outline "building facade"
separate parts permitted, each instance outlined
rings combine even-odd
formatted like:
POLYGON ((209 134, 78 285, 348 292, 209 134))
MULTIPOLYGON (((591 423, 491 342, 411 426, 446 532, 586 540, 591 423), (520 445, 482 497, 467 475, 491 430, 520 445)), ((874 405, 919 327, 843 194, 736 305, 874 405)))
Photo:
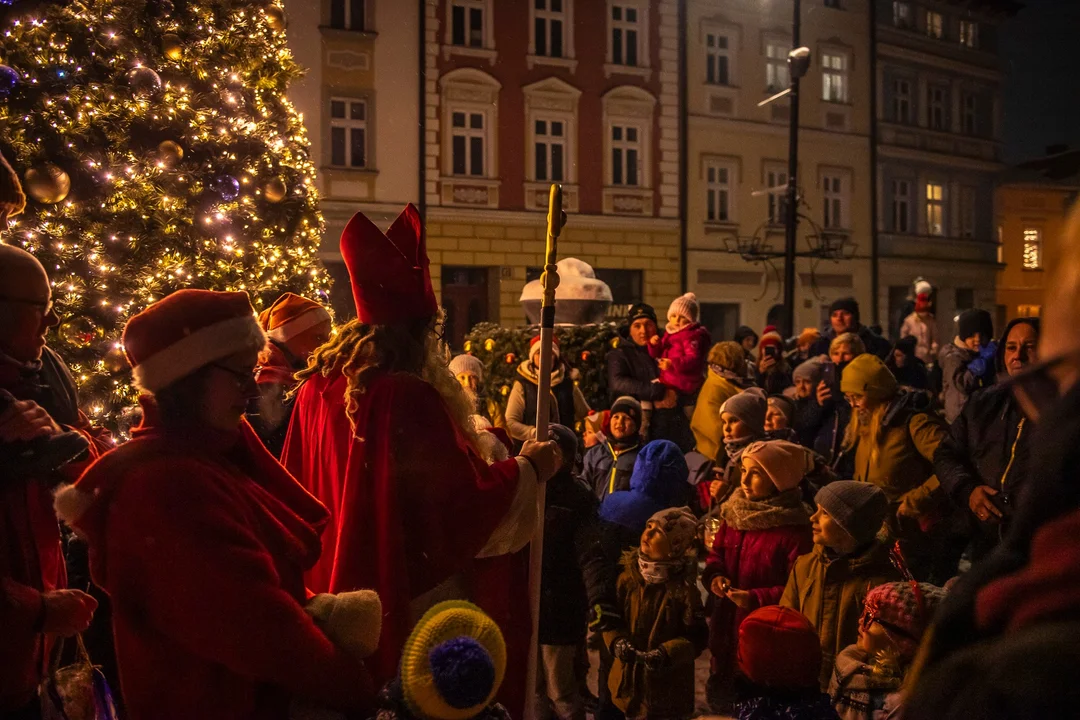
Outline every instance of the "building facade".
POLYGON ((916 277, 924 277, 936 287, 936 310, 940 334, 951 337, 955 313, 973 307, 992 309, 996 303, 995 282, 999 260, 994 217, 994 181, 1002 168, 1001 75, 997 52, 998 25, 1014 10, 1009 2, 935 2, 919 0, 876 0, 877 196, 879 243, 879 307, 888 310, 889 333, 896 336, 901 312, 916 277))
POLYGON ((1001 266, 997 278, 997 302, 1002 321, 1022 317, 1040 316, 1042 308, 1046 270, 1059 262, 1059 239, 1064 231, 1067 217, 1080 192, 1080 150, 1063 151, 1009 168, 1001 177, 996 194, 997 221, 1001 252, 1001 266))
MULTIPOLYGON (((792 47, 792 3, 753 0, 713 0, 688 3, 686 35, 687 107, 687 189, 688 284, 703 301, 708 324, 716 337, 730 337, 740 323, 759 329, 780 319, 776 309, 782 304, 784 258, 750 261, 733 252, 755 245, 781 254, 785 246, 785 188, 787 184, 790 105, 787 97, 759 107, 758 103, 789 86, 787 56, 792 47)), ((871 295, 869 264, 871 228, 870 175, 869 21, 867 3, 814 0, 802 4, 800 45, 810 48, 813 60, 800 88, 800 138, 797 186, 800 198, 797 252, 827 243, 840 248, 839 259, 797 257, 794 329, 822 324, 828 304, 839 297, 856 296, 865 306, 871 295)))

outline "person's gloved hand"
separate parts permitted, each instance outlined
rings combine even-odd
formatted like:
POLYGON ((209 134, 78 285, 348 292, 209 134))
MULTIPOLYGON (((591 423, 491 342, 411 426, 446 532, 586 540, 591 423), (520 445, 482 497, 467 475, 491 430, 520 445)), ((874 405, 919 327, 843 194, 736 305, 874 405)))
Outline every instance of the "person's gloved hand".
POLYGON ((627 664, 631 664, 637 660, 638 652, 627 638, 623 637, 619 637, 613 642, 611 650, 613 655, 618 659, 627 664))
POLYGON ((622 619, 621 615, 616 608, 606 603, 595 603, 590 610, 589 619, 589 629, 594 632, 602 632, 615 629, 622 623, 622 619))
POLYGON ((334 594, 317 594, 308 601, 304 609, 335 645, 358 659, 363 659, 373 654, 377 648, 381 632, 382 608, 379 596, 373 590, 359 590, 334 594))
POLYGON ((668 654, 662 649, 658 648, 650 651, 638 653, 638 660, 646 665, 647 669, 656 670, 667 666, 668 659, 668 654))
POLYGON ((995 358, 997 351, 997 343, 993 341, 982 347, 975 360, 974 358, 968 365, 968 371, 977 377, 984 378, 990 376, 992 377, 996 370, 995 365, 995 358))

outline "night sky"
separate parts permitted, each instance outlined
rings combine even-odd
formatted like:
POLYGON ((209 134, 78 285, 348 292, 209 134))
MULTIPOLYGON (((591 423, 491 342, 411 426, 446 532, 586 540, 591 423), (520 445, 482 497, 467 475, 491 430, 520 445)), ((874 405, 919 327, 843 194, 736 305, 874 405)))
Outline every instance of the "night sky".
POLYGON ((1001 30, 1001 59, 1005 74, 1004 97, 1004 149, 1006 162, 1013 163, 1043 156, 1047 145, 1063 143, 1074 149, 1080 148, 1080 0, 1021 0, 1025 6, 1016 16, 1006 21, 1001 30))

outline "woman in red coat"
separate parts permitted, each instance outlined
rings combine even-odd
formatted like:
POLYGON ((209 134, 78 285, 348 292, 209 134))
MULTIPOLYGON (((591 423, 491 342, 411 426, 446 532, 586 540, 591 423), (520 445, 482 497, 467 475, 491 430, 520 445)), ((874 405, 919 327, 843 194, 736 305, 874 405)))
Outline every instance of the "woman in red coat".
POLYGON ((122 339, 137 383, 144 392, 144 419, 130 442, 104 455, 72 486, 58 494, 57 510, 90 544, 92 574, 113 600, 113 626, 123 694, 131 720, 285 720, 292 696, 339 708, 365 710, 371 706, 372 688, 362 664, 334 646, 303 610, 307 598, 301 575, 320 555, 319 534, 328 512, 294 480, 263 446, 242 416, 249 399, 258 394, 252 370, 266 341, 245 294, 181 289, 129 320, 122 339))
POLYGON ((750 444, 742 454, 741 486, 720 507, 721 526, 717 533, 708 557, 702 583, 713 595, 709 644, 712 657, 710 689, 722 697, 730 691, 735 664, 739 625, 746 616, 760 607, 778 604, 796 557, 812 550, 811 509, 803 504, 800 483, 814 465, 810 452, 795 443, 777 440, 750 444))

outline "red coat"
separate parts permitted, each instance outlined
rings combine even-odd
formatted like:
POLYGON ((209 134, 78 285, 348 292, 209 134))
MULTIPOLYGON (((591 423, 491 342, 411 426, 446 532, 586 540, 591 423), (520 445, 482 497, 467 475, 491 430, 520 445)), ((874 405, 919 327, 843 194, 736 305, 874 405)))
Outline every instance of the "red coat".
POLYGON ((713 604, 710 625, 709 645, 712 656, 712 672, 726 679, 733 673, 738 640, 738 628, 745 617, 759 607, 778 604, 784 590, 791 568, 798 556, 809 552, 812 548, 811 525, 787 525, 760 530, 736 530, 725 523, 721 525, 709 554, 702 581, 708 591, 714 577, 720 576, 728 578, 733 588, 749 591, 754 599, 754 606, 744 610, 725 598, 712 597, 713 604))
POLYGON ((666 358, 673 363, 673 369, 660 371, 660 381, 665 385, 683 394, 690 395, 696 394, 704 383, 707 364, 707 358, 711 343, 710 335, 707 329, 699 324, 693 324, 678 332, 664 335, 659 345, 648 345, 649 353, 655 359, 666 358))
POLYGON ((71 488, 58 495, 57 510, 88 540, 93 578, 112 599, 114 638, 124 700, 131 720, 285 720, 292 695, 347 708, 370 708, 373 688, 363 666, 334 647, 301 607, 307 597, 301 575, 319 555, 318 528, 326 521, 326 509, 297 484, 262 445, 245 421, 237 432, 165 430, 153 424, 154 408, 146 403, 147 420, 128 443, 105 455, 71 488))
POLYGON ((299 391, 282 459, 286 467, 332 511, 323 539, 326 552, 308 575, 309 588, 317 592, 370 588, 378 591, 385 611, 379 649, 369 663, 379 683, 397 676, 401 649, 413 626, 409 603, 456 575, 470 573, 472 562, 510 508, 519 480, 519 466, 513 459, 487 466, 457 427, 434 386, 409 373, 378 374, 356 398, 355 435, 344 407, 345 379, 341 374, 310 377, 299 391))

